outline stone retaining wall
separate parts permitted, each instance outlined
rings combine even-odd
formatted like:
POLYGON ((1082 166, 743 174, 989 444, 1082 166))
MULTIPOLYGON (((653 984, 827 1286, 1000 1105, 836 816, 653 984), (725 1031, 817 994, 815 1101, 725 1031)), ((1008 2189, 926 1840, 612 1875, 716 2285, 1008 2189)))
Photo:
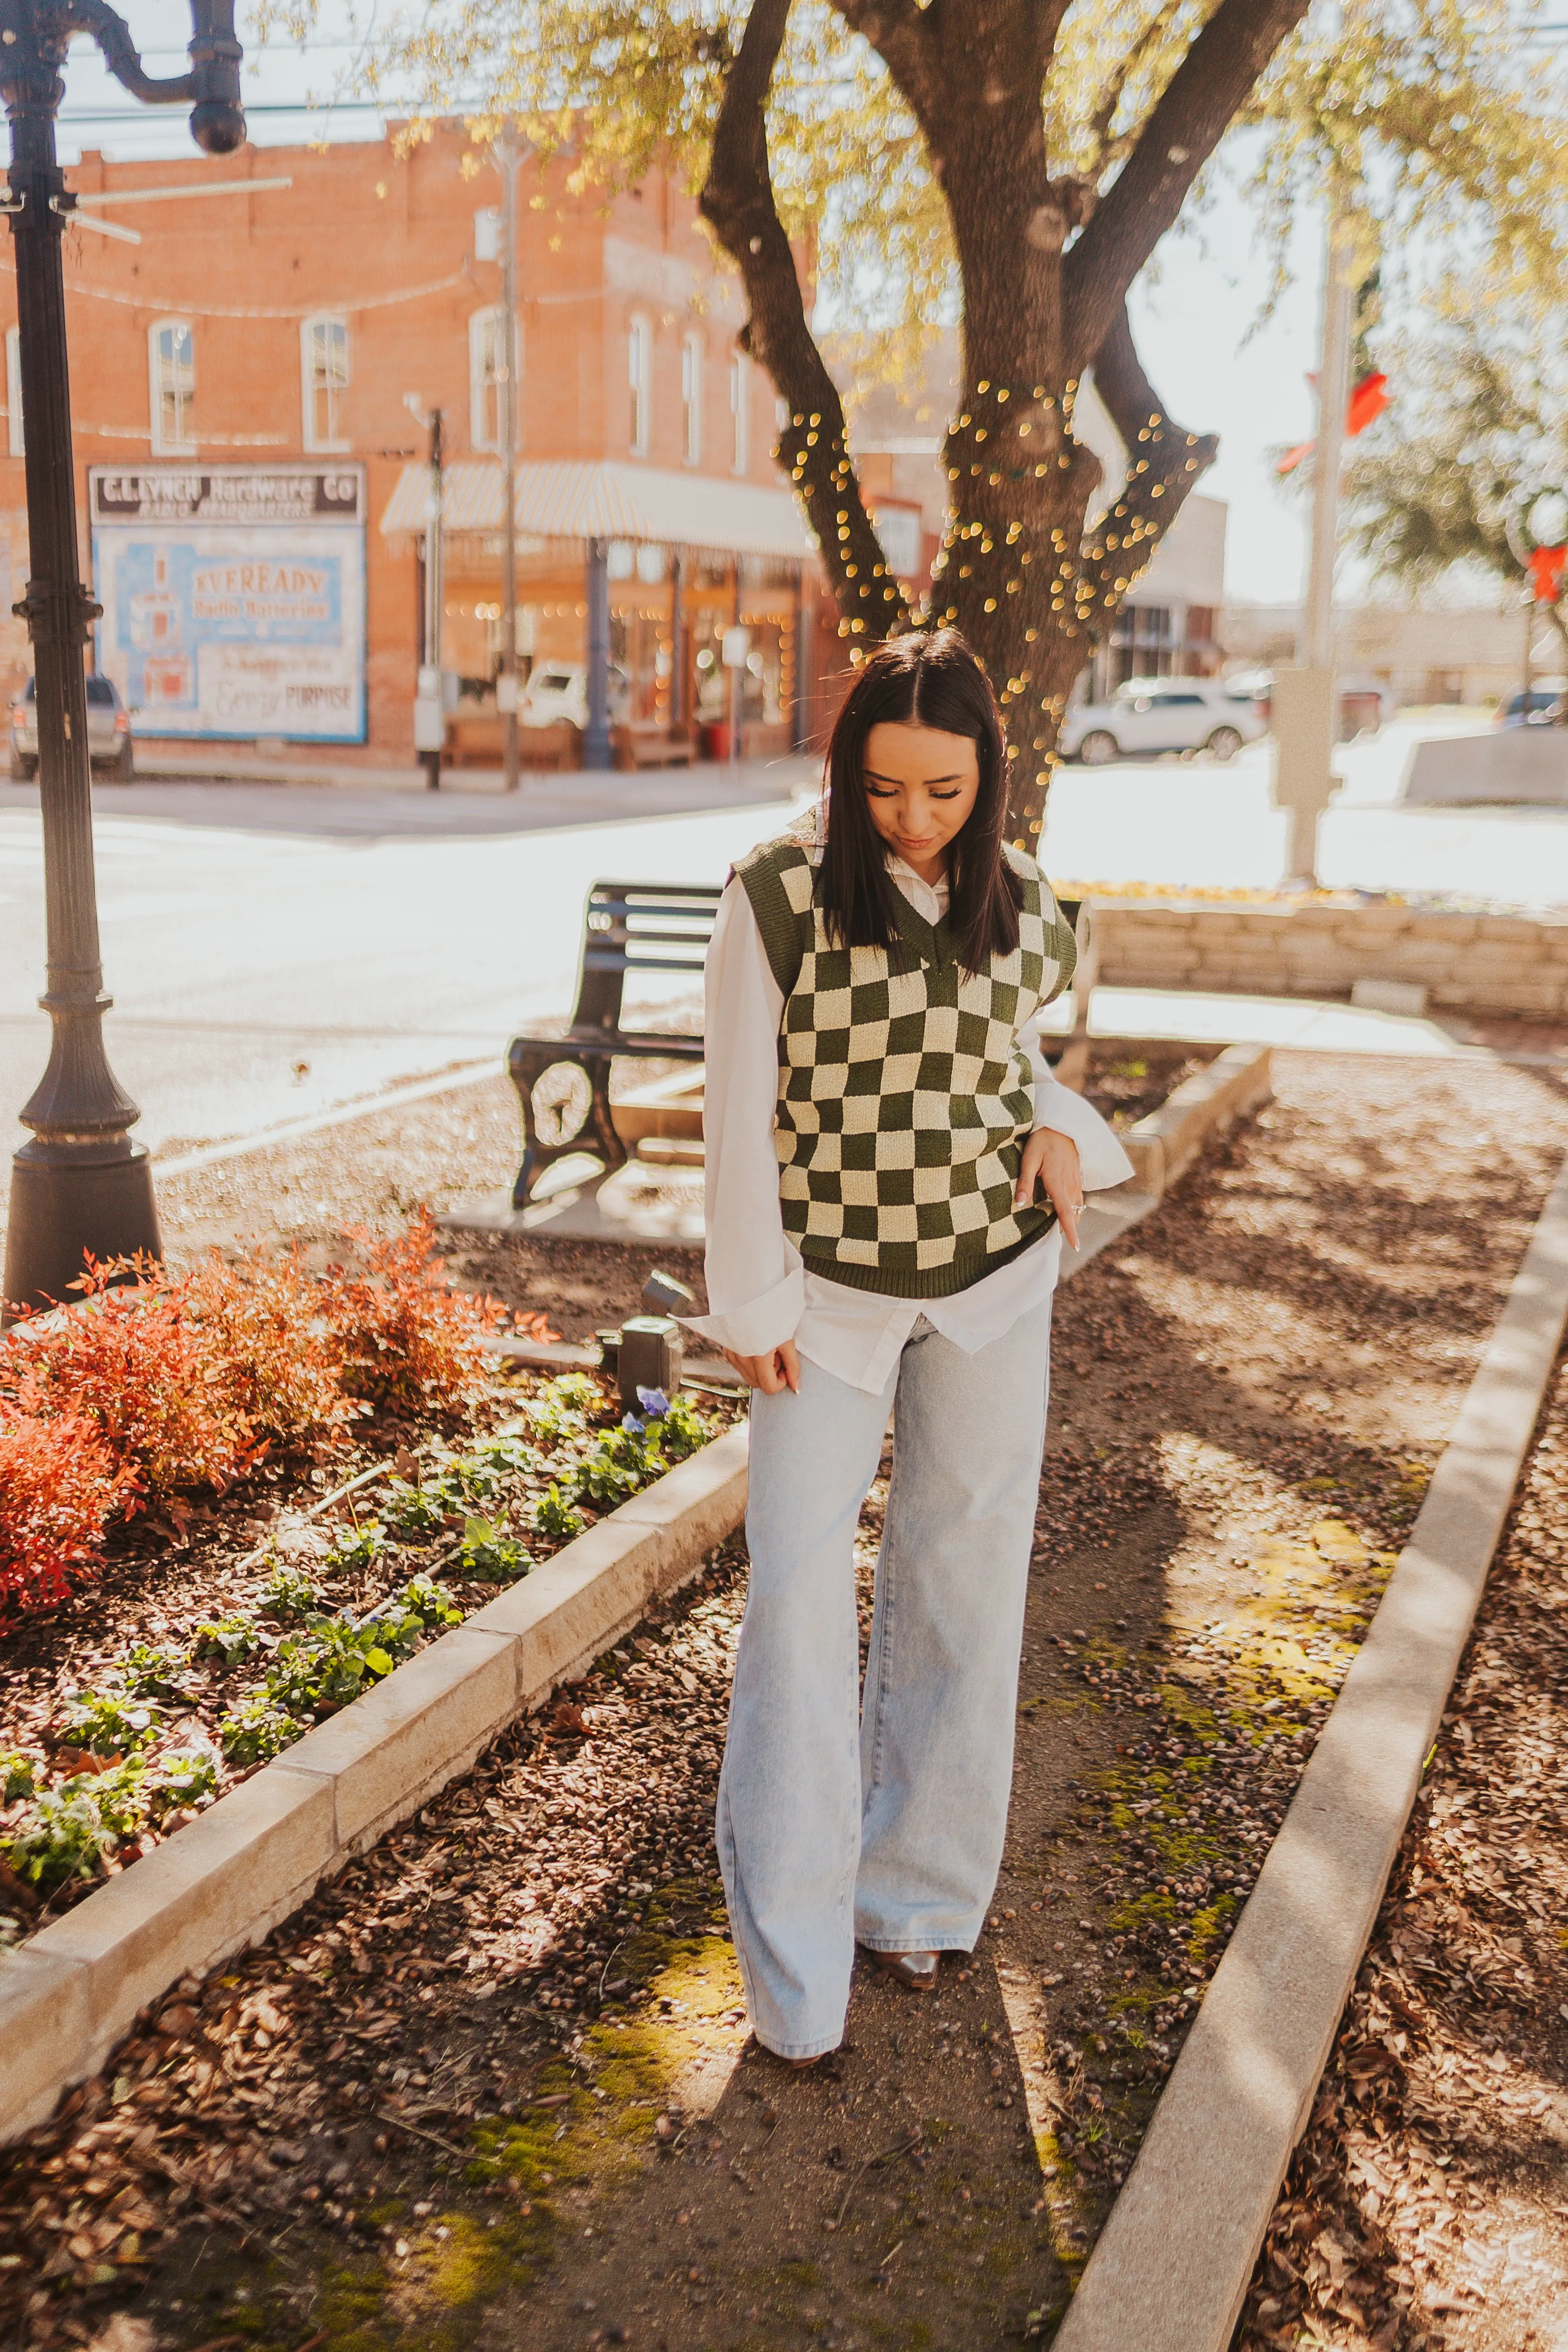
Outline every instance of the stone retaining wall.
POLYGON ((1097 898, 1093 900, 1100 982, 1118 986, 1194 989, 1329 998, 1347 996, 1357 979, 1388 979, 1426 986, 1433 1009, 1532 1016, 1568 1016, 1568 916, 1503 917, 1426 913, 1394 906, 1341 907, 1316 903, 1237 905, 1097 898))

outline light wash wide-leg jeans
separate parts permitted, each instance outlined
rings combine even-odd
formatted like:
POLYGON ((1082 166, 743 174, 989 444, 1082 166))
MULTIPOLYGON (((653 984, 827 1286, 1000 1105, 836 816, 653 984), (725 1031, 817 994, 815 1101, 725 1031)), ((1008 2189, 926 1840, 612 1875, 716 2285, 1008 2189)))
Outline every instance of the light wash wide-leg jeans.
POLYGON ((988 1347, 970 1356, 921 1320, 880 1395, 857 1389, 803 1360, 799 1394, 752 1395, 748 1530, 751 1572, 718 1804, 717 1837, 725 1891, 753 2030, 780 2056, 808 2057, 837 2048, 843 2035, 856 1939, 877 1950, 973 1949, 995 1886, 1010 1793, 1018 1664, 1046 1419, 1049 1310, 1030 1313, 988 1347), (877 1471, 890 1405, 895 1416, 894 1460, 861 1706, 852 1548, 860 1507, 877 1471))

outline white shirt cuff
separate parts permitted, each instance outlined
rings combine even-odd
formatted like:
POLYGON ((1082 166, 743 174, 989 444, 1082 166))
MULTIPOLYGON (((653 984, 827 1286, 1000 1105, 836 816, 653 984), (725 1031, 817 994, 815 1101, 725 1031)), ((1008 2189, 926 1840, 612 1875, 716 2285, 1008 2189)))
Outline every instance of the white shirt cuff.
POLYGON ((1111 1188, 1127 1181, 1134 1173, 1132 1163, 1103 1117, 1082 1097, 1053 1078, 1037 1083, 1035 1089, 1035 1124, 1068 1136, 1078 1144, 1082 1181, 1086 1192, 1111 1188))
POLYGON ((798 1265, 773 1288, 758 1298, 724 1314, 678 1318, 692 1332, 736 1353, 748 1356, 766 1354, 794 1338, 805 1308, 805 1272, 798 1265))

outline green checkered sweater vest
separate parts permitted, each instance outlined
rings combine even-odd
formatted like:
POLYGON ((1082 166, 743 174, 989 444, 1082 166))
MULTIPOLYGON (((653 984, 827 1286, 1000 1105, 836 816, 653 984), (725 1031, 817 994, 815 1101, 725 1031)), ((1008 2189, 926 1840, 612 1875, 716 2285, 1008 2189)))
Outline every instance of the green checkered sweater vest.
POLYGON ((1019 948, 975 975, 960 968, 957 940, 945 920, 932 928, 895 888, 894 904, 902 952, 830 945, 819 900, 822 845, 788 838, 763 845, 736 865, 783 995, 776 1124, 784 1223, 809 1269, 856 1289, 908 1298, 946 1297, 982 1278, 1049 1229, 1053 1209, 1012 1206, 1024 1139, 1034 1127, 1032 1073, 1017 1033, 1071 979, 1076 944, 1034 862, 1009 847, 1004 853, 1023 883, 1019 948))

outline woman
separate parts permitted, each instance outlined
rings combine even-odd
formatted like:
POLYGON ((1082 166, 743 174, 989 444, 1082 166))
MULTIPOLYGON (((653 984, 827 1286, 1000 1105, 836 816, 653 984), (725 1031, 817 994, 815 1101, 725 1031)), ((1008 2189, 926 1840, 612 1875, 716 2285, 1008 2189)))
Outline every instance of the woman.
POLYGON ((752 2027, 763 2046, 803 2066, 840 2042, 857 1939, 877 1963, 916 1990, 934 1985, 942 1951, 973 1948, 996 1882, 1010 1785, 1016 1676, 1045 1427, 1050 1309, 1063 1231, 1075 1245, 1084 1188, 1122 1182, 1131 1166, 1098 1114, 1050 1076, 1033 1021, 1071 976, 1074 943, 1034 862, 1004 842, 1007 765, 997 710, 983 669, 956 632, 903 635, 872 653, 847 692, 828 748, 826 831, 768 844, 741 861, 721 901, 706 969, 707 1279, 710 1313, 693 1327, 719 1344, 752 1390, 749 1586, 719 1799, 718 1849, 752 2027), (861 1706, 852 1549, 859 1509, 878 1468, 890 1410, 896 1442, 861 1706))

